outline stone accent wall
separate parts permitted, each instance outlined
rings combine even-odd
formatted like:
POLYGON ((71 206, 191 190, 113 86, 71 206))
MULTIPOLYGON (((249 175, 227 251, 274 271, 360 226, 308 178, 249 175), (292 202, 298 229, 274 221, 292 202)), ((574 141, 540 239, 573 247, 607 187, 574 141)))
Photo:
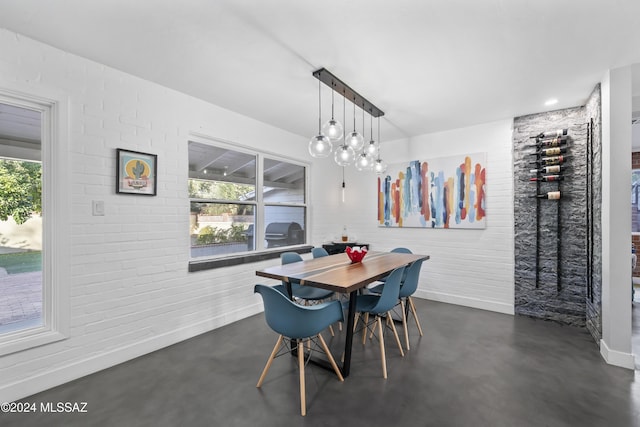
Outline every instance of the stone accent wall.
POLYGON ((593 209, 592 214, 592 228, 586 232, 592 241, 591 280, 592 292, 586 299, 586 326, 597 344, 599 345, 602 334, 602 246, 601 216, 602 196, 602 176, 601 172, 602 162, 601 102, 600 83, 594 89, 585 106, 585 121, 592 124, 592 173, 591 180, 593 209))
POLYGON ((514 175, 515 261, 515 313, 577 326, 587 326, 597 342, 601 334, 601 251, 600 212, 601 199, 600 170, 600 86, 597 85, 585 106, 514 118, 513 143, 514 175), (571 156, 563 166, 564 181, 540 183, 538 191, 536 183, 528 180, 535 175, 529 171, 537 166, 529 163, 537 158, 529 154, 536 151, 535 140, 530 138, 544 131, 550 131, 568 128, 569 137, 567 155, 571 156), (591 219, 592 224, 588 227, 587 178, 587 146, 590 120, 594 121, 591 187, 591 195, 594 207, 591 219), (536 192, 543 193, 560 189, 563 197, 559 200, 535 199, 536 192), (588 245, 593 247, 590 267, 588 260, 588 245), (587 292, 588 275, 591 270, 591 292, 587 292), (538 250, 537 273, 536 279, 536 246, 538 250))

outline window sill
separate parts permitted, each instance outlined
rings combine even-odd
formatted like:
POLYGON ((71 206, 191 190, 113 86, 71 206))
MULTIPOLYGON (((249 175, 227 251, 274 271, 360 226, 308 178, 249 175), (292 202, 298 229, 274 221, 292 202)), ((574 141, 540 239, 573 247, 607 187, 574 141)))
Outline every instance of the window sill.
POLYGON ((281 254, 286 252, 307 253, 311 252, 312 246, 305 245, 305 246, 288 247, 276 250, 271 250, 241 255, 235 255, 221 258, 192 261, 189 262, 188 271, 193 272, 228 267, 248 263, 264 261, 265 260, 279 258, 281 254))
POLYGON ((38 328, 25 330, 17 332, 16 334, 3 337, 0 343, 0 356, 18 352, 62 340, 68 337, 57 331, 48 330, 42 326, 38 328))

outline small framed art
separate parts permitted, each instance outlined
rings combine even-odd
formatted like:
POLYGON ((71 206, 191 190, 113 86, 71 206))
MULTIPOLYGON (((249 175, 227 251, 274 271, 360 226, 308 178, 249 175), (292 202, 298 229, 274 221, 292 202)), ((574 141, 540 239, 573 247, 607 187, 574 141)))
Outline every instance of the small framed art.
POLYGON ((117 164, 116 187, 116 193, 125 194, 132 194, 156 196, 157 172, 157 155, 121 149, 117 149, 117 164))

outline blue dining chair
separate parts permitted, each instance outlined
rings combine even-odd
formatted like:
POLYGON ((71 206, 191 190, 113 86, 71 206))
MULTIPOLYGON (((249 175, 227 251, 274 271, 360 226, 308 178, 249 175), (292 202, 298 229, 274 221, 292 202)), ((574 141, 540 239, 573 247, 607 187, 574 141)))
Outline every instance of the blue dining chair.
POLYGON ((322 247, 314 247, 312 250, 312 254, 313 258, 317 258, 327 256, 330 254, 327 251, 327 250, 322 247))
MULTIPOLYGON (((293 297, 306 301, 318 301, 330 298, 333 294, 333 291, 317 288, 310 286, 303 286, 296 282, 292 282, 291 285, 293 297)), ((297 252, 286 252, 281 254, 281 265, 304 261, 302 258, 297 252)))
POLYGON ((403 247, 398 247, 393 249, 389 252, 395 253, 399 253, 412 254, 413 252, 407 248, 403 247))
MULTIPOLYGON (((404 247, 396 247, 389 251, 392 253, 397 253, 410 254, 414 253, 409 249, 404 247)), ((384 277, 379 279, 378 281, 384 283, 386 279, 387 276, 384 277)), ((406 270, 405 273, 406 275, 406 270)))
POLYGON ((297 351, 299 370, 301 416, 306 416, 306 393, 304 371, 305 362, 304 357, 305 341, 316 343, 314 348, 308 345, 310 351, 317 350, 318 344, 324 352, 339 380, 344 381, 342 374, 320 332, 333 323, 343 320, 343 312, 341 304, 337 301, 332 301, 311 306, 302 306, 291 301, 286 295, 286 291, 282 285, 272 287, 258 284, 254 288, 254 292, 260 294, 263 300, 265 318, 269 327, 280 335, 263 370, 256 387, 260 388, 274 359, 285 354, 289 354, 290 350, 284 341, 285 337, 295 341, 297 345, 297 351))
POLYGON ((389 274, 380 294, 378 295, 372 294, 356 295, 356 318, 354 324, 354 330, 359 319, 364 322, 363 331, 363 344, 365 343, 368 332, 371 331, 375 336, 375 326, 377 326, 380 349, 383 377, 387 378, 386 356, 384 344, 384 331, 382 323, 382 317, 385 316, 387 325, 389 325, 393 332, 402 357, 404 354, 396 328, 391 317, 391 311, 398 301, 402 277, 406 267, 401 267, 394 270, 389 274), (373 315, 373 320, 370 321, 370 315, 373 315))
MULTIPOLYGON (((406 268, 404 276, 401 283, 399 294, 399 298, 396 305, 400 305, 402 313, 402 322, 404 330, 405 342, 407 350, 410 350, 407 320, 409 313, 412 314, 421 337, 423 336, 423 332, 419 320, 415 306, 411 297, 417 291, 422 264, 424 260, 417 260, 412 263, 406 268)), ((385 285, 379 285, 369 289, 369 291, 375 294, 381 294, 385 285)))
MULTIPOLYGON (((297 282, 291 282, 292 297, 301 301, 302 304, 307 305, 331 298, 335 292, 310 286, 304 286, 297 282)), ((297 252, 286 252, 281 254, 281 264, 288 264, 303 261, 302 257, 297 252)), ((330 324, 329 328, 331 336, 335 336, 333 328, 330 324)), ((286 286, 285 282, 281 283, 286 286)))

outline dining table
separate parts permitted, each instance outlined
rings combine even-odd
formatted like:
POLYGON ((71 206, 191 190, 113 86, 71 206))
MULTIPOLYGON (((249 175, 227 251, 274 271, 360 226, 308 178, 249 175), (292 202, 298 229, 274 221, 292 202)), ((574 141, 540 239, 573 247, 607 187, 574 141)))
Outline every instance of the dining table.
POLYGON ((389 252, 369 251, 361 262, 352 262, 346 253, 331 255, 283 265, 274 266, 255 271, 257 276, 279 280, 284 283, 288 293, 291 297, 291 282, 306 286, 311 286, 332 291, 349 296, 343 363, 341 369, 344 378, 349 376, 350 371, 356 301, 358 292, 363 290, 366 286, 384 277, 396 268, 405 267, 415 261, 429 259, 428 255, 389 252))

